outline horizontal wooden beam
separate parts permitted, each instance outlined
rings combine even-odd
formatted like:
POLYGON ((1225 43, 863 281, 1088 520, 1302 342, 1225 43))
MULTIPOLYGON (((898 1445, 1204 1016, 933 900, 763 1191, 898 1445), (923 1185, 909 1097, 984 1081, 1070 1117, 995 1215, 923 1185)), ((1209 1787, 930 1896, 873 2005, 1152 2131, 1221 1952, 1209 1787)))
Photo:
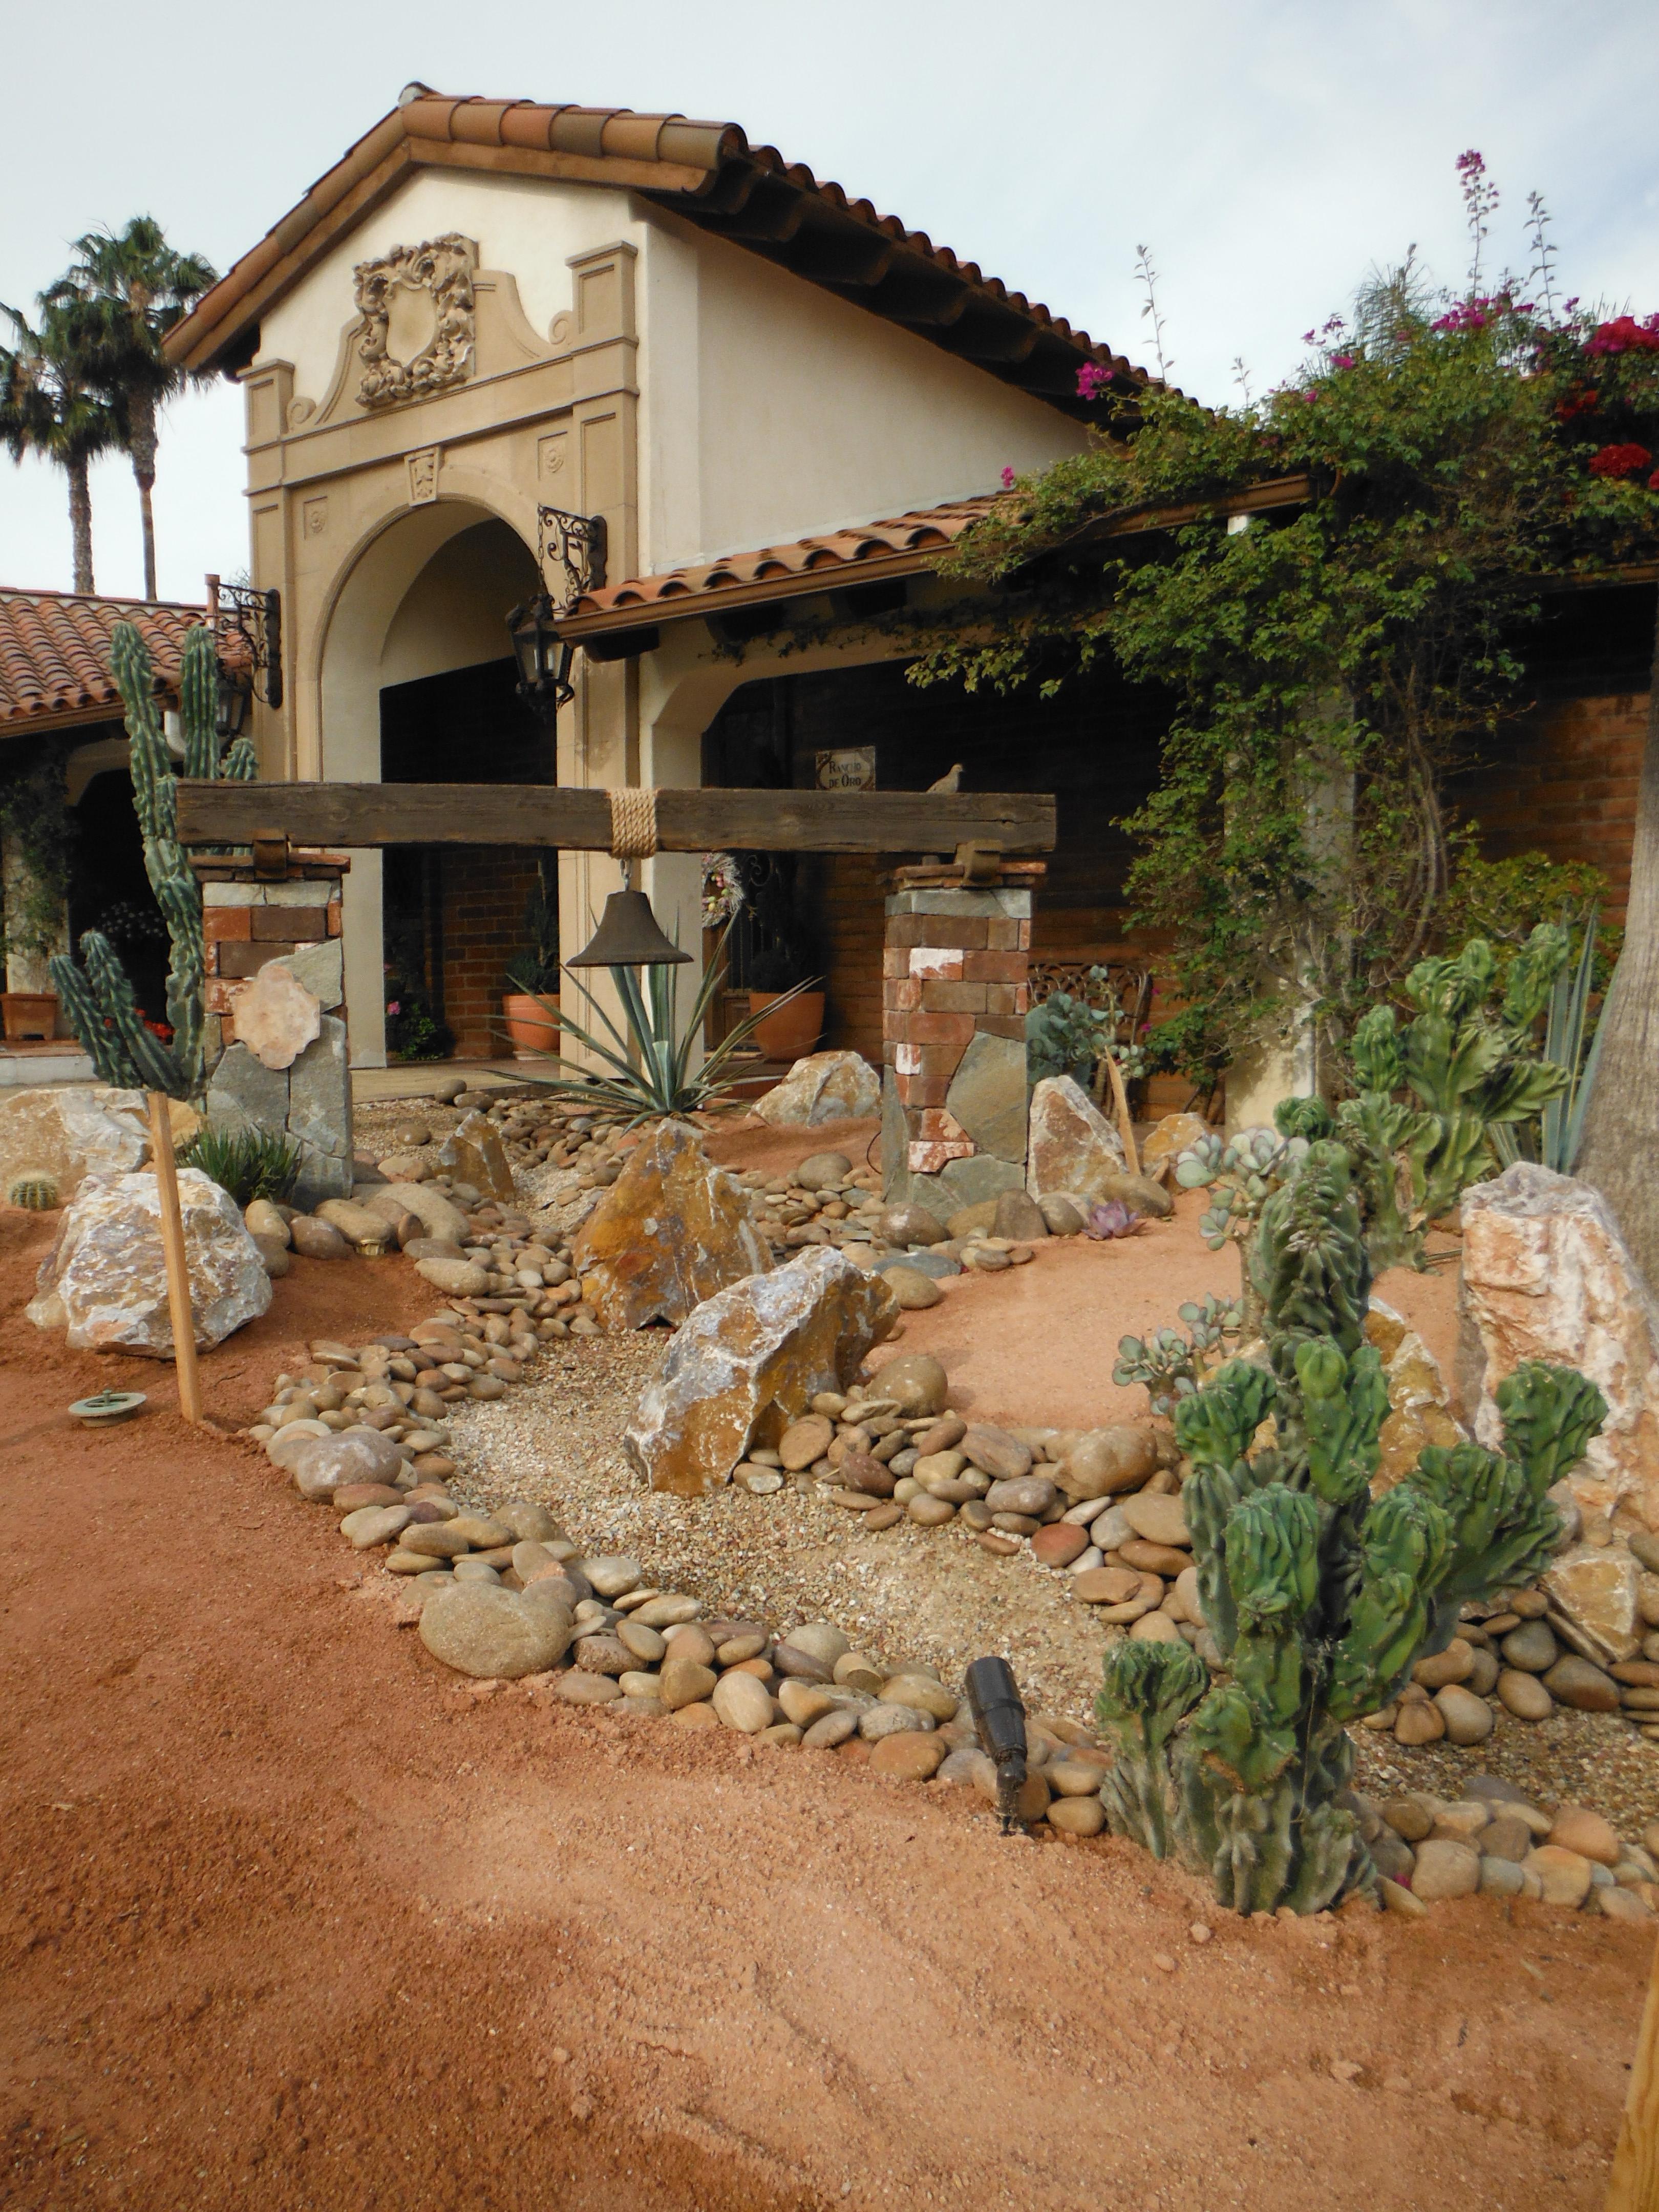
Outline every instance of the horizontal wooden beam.
MULTIPOLYGON (((177 786, 178 832, 185 845, 246 843, 259 831, 283 832, 295 845, 368 848, 398 845, 452 844, 610 850, 611 818, 605 790, 538 785, 181 781, 177 786)), ((658 836, 662 850, 696 852, 726 848, 835 852, 949 852, 967 840, 994 844, 1008 852, 1049 851, 1055 844, 1055 802, 1052 794, 665 788, 657 793, 658 836)))

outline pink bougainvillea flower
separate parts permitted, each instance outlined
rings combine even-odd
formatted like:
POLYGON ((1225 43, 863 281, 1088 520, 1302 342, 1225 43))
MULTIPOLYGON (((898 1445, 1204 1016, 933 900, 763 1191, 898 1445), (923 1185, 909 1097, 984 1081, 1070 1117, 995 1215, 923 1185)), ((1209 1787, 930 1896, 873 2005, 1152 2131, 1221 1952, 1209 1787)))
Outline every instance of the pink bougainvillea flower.
POLYGON ((1585 345, 1586 354, 1614 356, 1634 351, 1659 352, 1659 315, 1650 316, 1639 325, 1632 316, 1627 314, 1599 325, 1585 345))
POLYGON ((1613 478, 1627 477, 1646 470, 1652 465, 1653 456, 1647 447, 1630 442, 1607 445, 1593 455, 1589 464, 1589 472, 1601 477, 1613 478))
POLYGON ((1001 471, 1000 477, 1002 486, 1005 490, 1012 489, 1014 486, 1016 480, 1015 470, 1010 465, 1005 465, 1001 471))
POLYGON ((1659 470, 1656 470, 1650 477, 1648 480, 1648 489, 1659 493, 1659 470))
POLYGON ((1090 400, 1098 398, 1113 382, 1113 375, 1110 370, 1096 362, 1085 362, 1077 373, 1077 392, 1079 397, 1090 400))
POLYGON ((395 1017, 400 1013, 400 1001, 392 1001, 386 1003, 386 1011, 387 1015, 395 1017))
POLYGON ((1340 369, 1352 369, 1357 364, 1357 357, 1351 354, 1344 353, 1331 356, 1332 367, 1340 369))

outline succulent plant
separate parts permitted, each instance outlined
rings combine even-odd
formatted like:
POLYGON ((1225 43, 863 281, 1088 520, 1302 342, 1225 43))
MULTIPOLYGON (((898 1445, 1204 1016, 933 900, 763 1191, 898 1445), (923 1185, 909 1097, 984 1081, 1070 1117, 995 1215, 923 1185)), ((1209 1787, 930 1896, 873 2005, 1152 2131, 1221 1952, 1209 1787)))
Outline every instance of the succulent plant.
POLYGON ((1202 1301, 1183 1303, 1177 1310, 1179 1318, 1188 1325, 1188 1335, 1169 1328, 1159 1329, 1146 1340, 1127 1334, 1121 1338, 1112 1380, 1122 1388, 1139 1382, 1146 1387, 1153 1412, 1169 1418, 1178 1399, 1195 1392, 1212 1356, 1238 1337, 1242 1319, 1242 1304, 1208 1294, 1202 1301))
MULTIPOLYGON (((121 962, 106 935, 90 930, 81 937, 82 967, 68 954, 57 955, 48 963, 52 981, 71 1024, 103 1081, 124 1088, 139 1087, 184 1099, 199 1096, 204 1082, 205 956, 200 889, 176 832, 176 784, 156 700, 150 655, 136 625, 120 622, 112 631, 111 671, 124 701, 135 807, 143 838, 146 871, 167 929, 171 949, 166 1003, 170 1045, 148 1025, 121 962)), ((258 772, 252 741, 238 738, 221 760, 216 719, 218 670, 211 632, 200 625, 185 634, 179 691, 186 776, 250 781, 258 772)))
POLYGON ((1341 1801, 1353 1768, 1345 1724, 1386 1705, 1420 1658, 1446 1647, 1463 1603, 1535 1574, 1559 1538, 1559 1519, 1547 1489, 1577 1462, 1607 1415, 1600 1390, 1572 1370, 1522 1364, 1498 1390, 1504 1448, 1426 1447, 1413 1470, 1376 1502, 1370 1494, 1389 1402, 1380 1357, 1363 1334, 1371 1278, 1352 1158, 1342 1145, 1321 1139, 1263 1206, 1249 1266, 1265 1309, 1267 1365, 1233 1359, 1174 1403, 1176 1435, 1193 1467, 1182 1498, 1194 1545, 1200 1607, 1225 1671, 1212 1686, 1194 1654, 1160 1644, 1143 1660, 1121 1644, 1108 1653, 1098 1713, 1117 1750, 1120 1775, 1103 1795, 1113 1828, 1210 1876, 1220 1901, 1239 1911, 1316 1911, 1376 1879, 1352 1811, 1341 1801), (1272 1443, 1255 1443, 1270 1419, 1272 1443))
POLYGON ((31 1172, 16 1176, 8 1187, 7 1196, 9 1204, 25 1210, 45 1211, 56 1209, 60 1202, 59 1187, 56 1179, 45 1172, 31 1172))
POLYGON ((1083 1224, 1083 1234, 1097 1241, 1110 1241, 1139 1233, 1146 1225, 1145 1218, 1118 1199, 1097 1203, 1091 1207, 1083 1224))
POLYGON ((1557 925, 1540 924, 1510 964, 1502 1007, 1494 1014, 1488 1006, 1498 962, 1486 939, 1472 939, 1457 955, 1419 962, 1406 980, 1406 995, 1419 1011, 1402 1030, 1389 1006, 1373 1007, 1357 1025, 1350 1048, 1357 1095, 1338 1109, 1338 1130, 1359 1164, 1369 1242, 1376 1266, 1424 1266, 1425 1232, 1492 1164, 1497 1149, 1492 1132, 1533 1119, 1569 1086, 1571 1072, 1537 1054, 1531 1033, 1569 957, 1569 935, 1557 925))
MULTIPOLYGON (((1275 1127, 1255 1127, 1239 1131, 1231 1140, 1206 1133, 1179 1158, 1174 1172, 1181 1187, 1212 1188, 1216 1194, 1199 1224, 1200 1234, 1212 1250, 1231 1242, 1243 1246, 1250 1241, 1266 1201, 1304 1158, 1310 1140, 1329 1136, 1334 1125, 1329 1110, 1317 1097, 1283 1100, 1275 1111, 1275 1127)), ((1250 1334, 1254 1335, 1260 1312, 1248 1267, 1243 1268, 1244 1313, 1250 1334)))

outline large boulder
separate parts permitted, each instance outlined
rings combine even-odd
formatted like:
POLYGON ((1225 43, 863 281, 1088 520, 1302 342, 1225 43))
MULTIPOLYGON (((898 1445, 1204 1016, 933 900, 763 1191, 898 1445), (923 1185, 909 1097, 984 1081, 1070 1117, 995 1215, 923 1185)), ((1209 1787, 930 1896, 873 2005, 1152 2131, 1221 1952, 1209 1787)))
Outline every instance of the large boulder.
MULTIPOLYGON (((79 1350, 118 1350, 167 1358, 173 1352, 156 1177, 150 1172, 88 1176, 62 1220, 57 1242, 40 1269, 37 1297, 27 1310, 29 1319, 46 1328, 67 1326, 69 1346, 79 1350)), ((208 1349, 270 1309, 271 1280, 234 1199, 198 1170, 181 1169, 178 1179, 197 1343, 208 1349)))
POLYGON ((572 1247, 572 1264, 581 1279, 584 1299, 607 1330, 635 1330, 660 1320, 678 1324, 714 1293, 769 1267, 770 1249, 750 1216, 747 1199, 730 1174, 709 1163, 695 1127, 683 1121, 665 1119, 641 1140, 581 1229, 572 1247))
POLYGON ((1371 1488, 1376 1495, 1391 1487, 1414 1468, 1422 1448, 1428 1444, 1450 1446, 1467 1440, 1450 1408, 1449 1394, 1437 1361, 1421 1338, 1395 1310, 1373 1296, 1365 1320, 1365 1336, 1382 1355, 1390 1409, 1380 1434, 1381 1459, 1371 1488))
POLYGON ((486 1198, 511 1202, 515 1194, 512 1170, 497 1129, 486 1115, 476 1109, 469 1111, 438 1153, 438 1164, 456 1182, 467 1183, 486 1198))
POLYGON ((429 1596, 419 1617, 419 1632, 425 1647, 442 1663, 465 1674, 481 1679, 514 1679, 550 1669, 562 1657, 572 1638, 572 1613, 556 1598, 541 1599, 483 1582, 460 1582, 429 1596))
POLYGON ((970 1039, 950 1084, 945 1106, 981 1154, 988 1154, 1012 1164, 1024 1162, 1027 1146, 1027 1070, 1025 1042, 978 1030, 970 1039))
POLYGON ((1026 1182, 1030 1196, 1037 1200, 1052 1194, 1098 1197, 1108 1179, 1125 1174, 1127 1164, 1120 1135, 1073 1078, 1063 1076, 1039 1080, 1033 1091, 1030 1103, 1026 1182))
POLYGON ((678 1329, 659 1376, 647 1387, 623 1438, 624 1455, 653 1488, 689 1497, 703 1496, 723 1485, 752 1445, 773 1446, 819 1393, 847 1391, 868 1350, 889 1334, 898 1316, 898 1306, 879 1276, 866 1273, 833 1247, 814 1247, 771 1273, 756 1273, 700 1304, 678 1329))
POLYGON ((1462 1291, 1465 1316, 1479 1335, 1469 1379, 1476 1439, 1491 1449, 1499 1442, 1500 1423, 1494 1395, 1498 1385, 1522 1361, 1541 1360, 1577 1369, 1598 1385, 1607 1402, 1607 1424, 1569 1480, 1591 1543, 1620 1526, 1659 1531, 1659 1315, 1601 1195, 1588 1184, 1523 1161, 1463 1194, 1462 1291))
MULTIPOLYGON (((57 1185, 60 1203, 68 1205, 88 1174, 122 1174, 142 1167, 149 1158, 149 1134, 146 1100, 143 1092, 104 1085, 68 1085, 18 1091, 0 1097, 0 1200, 21 1176, 45 1176, 57 1185)), ((175 1144, 182 1145, 199 1128, 199 1117, 183 1102, 169 1102, 175 1144)))
POLYGON ((880 1111, 880 1085, 876 1071, 855 1052, 826 1050, 795 1061, 783 1079, 757 1102, 754 1110, 760 1118, 775 1127, 811 1127, 832 1121, 872 1116, 880 1111))

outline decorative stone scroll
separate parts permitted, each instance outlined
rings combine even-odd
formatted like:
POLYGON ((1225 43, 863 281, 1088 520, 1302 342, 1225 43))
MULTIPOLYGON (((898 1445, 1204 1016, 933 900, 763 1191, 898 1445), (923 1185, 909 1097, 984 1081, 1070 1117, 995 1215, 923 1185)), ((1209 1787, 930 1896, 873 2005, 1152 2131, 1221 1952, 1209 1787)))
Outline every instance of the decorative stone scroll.
POLYGON ((365 367, 357 397, 366 408, 428 396, 465 382, 470 372, 475 342, 473 274, 477 251, 472 242, 457 233, 415 246, 396 247, 385 256, 356 265, 354 298, 365 323, 358 349, 365 367), (399 286, 431 295, 436 323, 431 339, 406 362, 393 358, 389 350, 393 294, 399 286))

